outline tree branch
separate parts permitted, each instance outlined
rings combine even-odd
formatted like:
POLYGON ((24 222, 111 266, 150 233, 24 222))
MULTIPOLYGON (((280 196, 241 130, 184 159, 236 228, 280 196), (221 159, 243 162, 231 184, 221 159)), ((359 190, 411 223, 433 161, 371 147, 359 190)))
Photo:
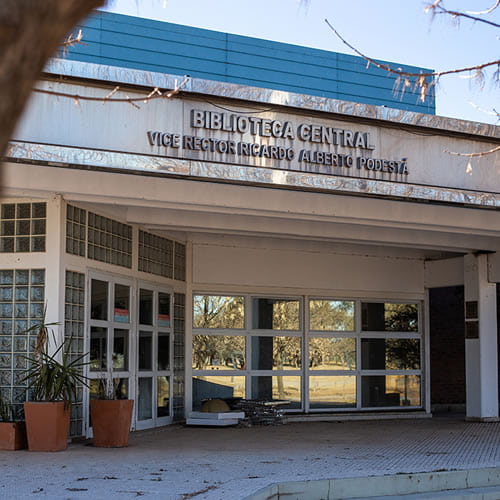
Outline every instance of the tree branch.
POLYGON ((411 85, 410 78, 415 78, 415 87, 420 87, 420 100, 424 101, 430 87, 434 86, 439 78, 446 75, 455 74, 474 71, 476 73, 472 77, 481 80, 485 80, 481 70, 488 67, 497 66, 497 70, 494 75, 494 79, 498 79, 500 68, 500 59, 472 66, 449 70, 424 72, 417 73, 407 72, 400 69, 396 69, 385 63, 381 63, 366 55, 359 50, 342 37, 340 34, 326 18, 325 22, 334 33, 344 44, 369 63, 387 72, 398 76, 397 85, 403 82, 403 90, 411 85), (426 79, 433 78, 436 80, 430 82, 426 79))
POLYGON ((154 99, 160 99, 158 98, 168 99, 179 93, 189 80, 189 76, 185 76, 183 80, 180 84, 176 84, 175 88, 171 90, 162 92, 158 87, 156 87, 146 95, 132 98, 128 97, 119 97, 113 98, 112 96, 122 89, 118 86, 117 86, 104 97, 87 96, 56 91, 46 89, 34 88, 32 92, 66 98, 73 99, 77 105, 81 101, 96 101, 104 103, 107 102, 115 102, 128 103, 140 109, 141 108, 134 103, 141 102, 146 103, 154 99))
POLYGON ((432 11, 432 15, 442 14, 449 15, 456 19, 461 17, 469 19, 475 22, 481 22, 490 25, 494 27, 500 28, 500 24, 498 24, 487 19, 482 18, 477 16, 490 13, 497 8, 500 4, 500 0, 497 0, 495 4, 491 8, 486 11, 480 12, 468 12, 449 10, 441 5, 442 0, 437 0, 433 3, 429 4, 425 7, 424 12, 432 11))
MULTIPOLYGON (((7 144, 13 133, 16 123, 23 111, 35 83, 39 78, 48 59, 53 56, 67 35, 81 19, 89 15, 93 9, 104 4, 104 0, 1 0, 0 5, 0 114, 2 121, 0 128, 0 159, 4 156, 7 144)), ((70 37, 68 43, 78 43, 78 37, 70 37)))

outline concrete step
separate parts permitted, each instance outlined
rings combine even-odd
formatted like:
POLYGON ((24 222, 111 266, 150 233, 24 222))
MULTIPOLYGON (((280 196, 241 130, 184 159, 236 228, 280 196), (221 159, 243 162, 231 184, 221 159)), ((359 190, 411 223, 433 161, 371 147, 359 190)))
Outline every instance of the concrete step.
POLYGON ((492 487, 472 488, 440 491, 436 492, 429 492, 413 494, 381 496, 373 497, 358 497, 350 500, 366 500, 367 498, 370 500, 393 500, 397 499, 412 500, 500 500, 500 486, 490 486, 492 487))

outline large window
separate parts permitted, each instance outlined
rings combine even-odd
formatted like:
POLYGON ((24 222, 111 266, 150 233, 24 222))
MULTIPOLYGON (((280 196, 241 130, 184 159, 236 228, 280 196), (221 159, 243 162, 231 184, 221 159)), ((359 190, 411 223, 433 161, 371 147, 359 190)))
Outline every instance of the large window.
POLYGON ((285 409, 308 411, 347 411, 367 409, 422 407, 422 342, 418 303, 387 301, 369 301, 335 298, 311 297, 273 297, 234 295, 197 294, 193 298, 192 366, 193 370, 193 409, 200 409, 205 399, 221 398, 230 402, 234 398, 247 398, 282 402, 285 409))
POLYGON ((253 297, 222 295, 195 295, 193 299, 193 327, 192 355, 193 379, 193 408, 200 409, 204 400, 215 398, 232 399, 237 397, 282 402, 284 407, 299 410, 302 406, 302 372, 303 356, 301 322, 301 301, 295 298, 253 297))

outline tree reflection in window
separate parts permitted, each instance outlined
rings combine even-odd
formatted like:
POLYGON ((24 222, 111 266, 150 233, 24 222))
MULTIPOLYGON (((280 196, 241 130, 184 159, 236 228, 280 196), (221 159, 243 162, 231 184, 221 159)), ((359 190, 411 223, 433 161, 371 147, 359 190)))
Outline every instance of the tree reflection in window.
POLYGON ((193 369, 198 370, 240 370, 245 369, 245 337, 241 336, 205 335, 193 335, 193 369))
POLYGON ((300 329, 300 320, 299 316, 300 308, 300 301, 293 299, 282 299, 260 298, 255 298, 253 301, 253 329, 282 330, 296 331, 300 329))
POLYGON ((390 303, 380 303, 374 302, 372 303, 362 303, 362 331, 382 331, 405 332, 418 332, 418 304, 390 303))
POLYGON ((354 301, 324 300, 310 300, 310 330, 319 331, 354 331, 354 301))
POLYGON ((352 370, 356 369, 356 340, 353 338, 347 338, 315 337, 309 339, 309 368, 312 370, 352 370))
POLYGON ((244 298, 239 296, 195 295, 193 299, 193 309, 194 313, 193 324, 193 328, 211 328, 240 329, 244 328, 244 298))
POLYGON ((386 355, 387 369, 420 369, 420 341, 417 339, 386 339, 386 355))

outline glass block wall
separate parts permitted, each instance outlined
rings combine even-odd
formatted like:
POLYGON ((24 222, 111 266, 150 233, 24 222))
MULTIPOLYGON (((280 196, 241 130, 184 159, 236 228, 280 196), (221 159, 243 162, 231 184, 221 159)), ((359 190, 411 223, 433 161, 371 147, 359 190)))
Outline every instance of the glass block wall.
MULTIPOLYGON (((84 354, 84 319, 85 315, 84 311, 85 295, 85 275, 81 273, 66 271, 65 280, 65 298, 64 333, 66 342, 71 342, 71 358, 73 359, 84 354)), ((72 409, 70 428, 70 436, 80 436, 84 434, 83 423, 83 386, 78 386, 78 400, 73 404, 72 409)))
POLYGON ((41 202, 39 203, 5 203, 1 205, 0 218, 1 218, 0 229, 0 252, 5 253, 11 253, 45 252, 46 228, 46 203, 41 202))
POLYGON ((108 218, 89 212, 88 215, 88 258, 128 268, 132 268, 132 227, 108 218))
POLYGON ((67 253, 84 257, 86 254, 86 210, 75 207, 71 205, 67 205, 66 232, 66 249, 67 253))
POLYGON ((11 270, 0 270, 0 391, 5 399, 14 403, 16 413, 22 412, 22 403, 26 400, 27 384, 20 381, 24 378, 23 372, 27 367, 26 356, 32 353, 36 342, 36 335, 25 333, 27 329, 42 319, 44 311, 45 289, 45 269, 31 269, 11 270))
POLYGON ((175 246, 174 269, 174 277, 176 280, 185 281, 186 263, 186 245, 176 242, 175 241, 175 246))
MULTIPOLYGON (((132 268, 133 231, 131 226, 71 205, 67 205, 66 220, 66 252, 75 255, 128 268, 132 268)), ((173 279, 185 281, 186 263, 186 248, 184 244, 141 230, 138 233, 138 254, 137 269, 142 272, 173 279)))
POLYGON ((143 231, 139 231, 139 253, 138 270, 141 271, 169 278, 173 278, 173 268, 174 256, 173 251, 174 241, 143 231))
POLYGON ((184 404, 185 382, 184 369, 185 371, 185 294, 175 293, 174 296, 174 366, 173 389, 173 416, 174 420, 180 420, 184 419, 184 404))

